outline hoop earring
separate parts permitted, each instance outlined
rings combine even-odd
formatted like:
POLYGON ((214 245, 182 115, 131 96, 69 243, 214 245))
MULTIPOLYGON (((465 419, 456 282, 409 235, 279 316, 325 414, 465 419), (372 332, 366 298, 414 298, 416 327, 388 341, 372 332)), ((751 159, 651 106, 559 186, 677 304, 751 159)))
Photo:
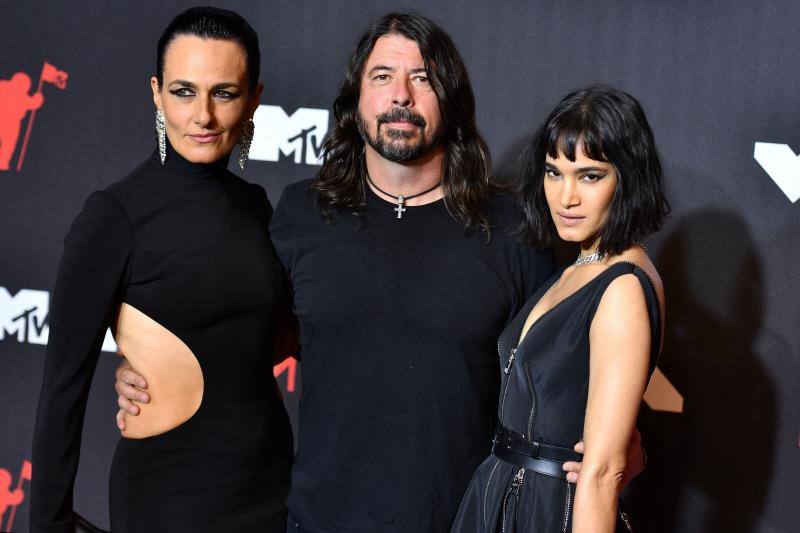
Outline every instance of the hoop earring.
POLYGON ((249 152, 254 135, 254 120, 251 118, 244 123, 240 137, 238 141, 239 147, 238 163, 241 170, 244 171, 245 166, 249 156, 249 152))
POLYGON ((161 164, 164 165, 166 157, 166 137, 165 118, 162 109, 156 109, 156 133, 161 164))

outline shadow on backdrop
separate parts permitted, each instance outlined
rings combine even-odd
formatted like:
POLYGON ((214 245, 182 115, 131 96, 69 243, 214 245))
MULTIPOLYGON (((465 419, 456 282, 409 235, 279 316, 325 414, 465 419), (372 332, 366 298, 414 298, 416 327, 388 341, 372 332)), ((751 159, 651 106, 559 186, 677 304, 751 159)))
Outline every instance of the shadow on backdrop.
POLYGON ((762 269, 745 222, 734 212, 713 209, 693 212, 668 225, 670 229, 655 260, 665 284, 667 308, 665 343, 659 366, 685 399, 683 414, 655 412, 644 406, 638 422, 649 454, 649 468, 629 487, 627 499, 644 532, 755 532, 770 482, 776 419, 774 387, 755 352, 755 342, 761 326, 763 302, 762 269))

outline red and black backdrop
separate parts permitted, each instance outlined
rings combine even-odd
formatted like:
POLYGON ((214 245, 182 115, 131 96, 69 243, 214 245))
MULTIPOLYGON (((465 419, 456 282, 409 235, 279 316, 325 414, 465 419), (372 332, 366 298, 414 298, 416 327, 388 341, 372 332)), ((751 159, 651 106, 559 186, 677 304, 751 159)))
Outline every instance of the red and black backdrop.
MULTIPOLYGON (((800 157, 800 3, 790 0, 637 1, 631 0, 555 1, 363 1, 303 2, 221 2, 249 19, 261 38, 264 93, 256 119, 257 134, 245 178, 263 184, 274 204, 287 183, 313 176, 321 138, 331 124, 330 108, 358 33, 372 19, 390 9, 410 8, 432 17, 451 33, 468 65, 477 99, 479 124, 491 147, 497 176, 512 177, 516 159, 533 128, 568 90, 598 81, 632 92, 644 105, 663 155, 673 213, 663 230, 647 243, 667 286, 668 318, 664 352, 639 423, 648 448, 650 465, 627 495, 648 532, 796 532, 800 518, 800 396, 799 285, 800 157)), ((119 179, 150 153, 155 144, 149 78, 154 71, 156 40, 170 18, 193 2, 110 2, 87 0, 80 2, 0 2, 0 288, 0 530, 26 531, 32 431, 48 330, 48 305, 65 232, 89 192, 119 179)), ((75 504, 80 513, 107 526, 107 475, 117 436, 112 372, 117 362, 111 342, 98 367, 87 413, 75 504)), ((275 370, 294 415, 301 374, 292 361, 275 370)))

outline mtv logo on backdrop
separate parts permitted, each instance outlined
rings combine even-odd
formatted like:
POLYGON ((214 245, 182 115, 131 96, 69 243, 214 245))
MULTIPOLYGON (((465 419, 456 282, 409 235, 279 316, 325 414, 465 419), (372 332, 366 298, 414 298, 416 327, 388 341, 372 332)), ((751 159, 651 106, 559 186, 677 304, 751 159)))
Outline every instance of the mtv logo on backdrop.
MULTIPOLYGON (((10 338, 16 339, 16 342, 43 345, 47 345, 49 334, 48 318, 49 312, 49 292, 39 290, 23 289, 13 295, 4 287, 0 286, 0 341, 10 338)), ((102 347, 102 351, 116 352, 117 348, 110 331, 107 330, 102 347)))
POLYGON ((249 154, 249 159, 278 162, 281 154, 287 158, 292 158, 295 164, 319 165, 323 139, 328 130, 329 112, 323 109, 299 108, 289 116, 281 106, 260 105, 254 114, 255 132, 249 154))
POLYGON ((756 142, 754 149, 754 158, 761 166, 775 183, 789 199, 793 203, 800 199, 800 157, 786 144, 756 142))
POLYGON ((4 339, 6 335, 16 338, 17 342, 35 344, 46 345, 49 331, 47 324, 49 307, 49 293, 45 291, 25 289, 21 290, 13 297, 6 288, 0 286, 0 340, 4 339))

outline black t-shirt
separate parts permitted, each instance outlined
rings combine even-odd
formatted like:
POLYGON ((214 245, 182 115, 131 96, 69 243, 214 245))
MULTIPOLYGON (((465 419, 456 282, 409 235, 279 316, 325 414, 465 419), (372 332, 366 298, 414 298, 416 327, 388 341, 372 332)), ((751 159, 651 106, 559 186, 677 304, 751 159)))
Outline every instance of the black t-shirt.
POLYGON ((489 212, 496 225, 487 244, 485 232, 467 232, 449 213, 443 200, 407 209, 400 221, 392 204, 367 191, 368 211, 358 216, 341 212, 332 225, 323 221, 306 180, 286 188, 271 222, 272 239, 291 282, 300 330, 302 374, 298 451, 293 469, 288 507, 302 522, 328 530, 424 532, 448 531, 473 471, 488 452, 495 425, 500 379, 496 338, 525 301, 553 271, 552 253, 523 246, 510 234, 519 217, 511 198, 499 196, 492 200, 489 212))

